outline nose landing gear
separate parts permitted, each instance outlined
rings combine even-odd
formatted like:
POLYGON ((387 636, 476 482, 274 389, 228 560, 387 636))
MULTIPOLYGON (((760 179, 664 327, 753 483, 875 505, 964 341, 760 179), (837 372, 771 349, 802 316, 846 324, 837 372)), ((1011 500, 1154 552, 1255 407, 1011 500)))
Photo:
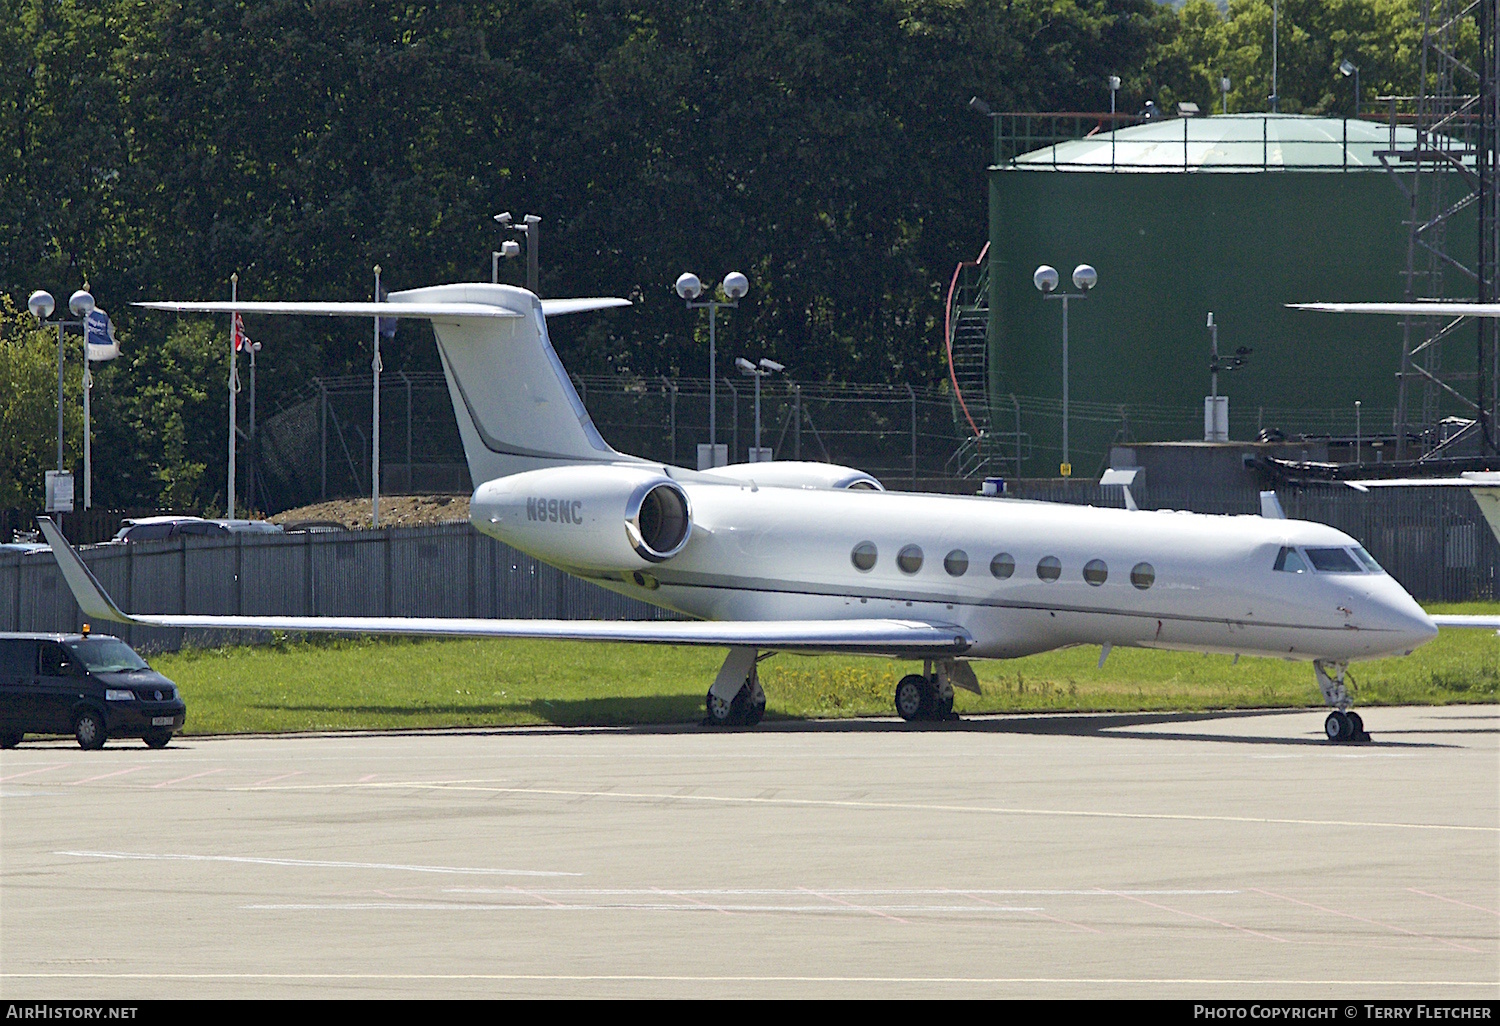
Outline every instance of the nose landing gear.
POLYGON ((1347 663, 1315 660, 1313 664, 1318 685, 1326 703, 1335 707, 1325 720, 1325 734, 1330 742, 1338 743, 1367 742, 1371 740, 1358 713, 1350 711, 1352 702, 1344 682, 1347 671, 1347 663))

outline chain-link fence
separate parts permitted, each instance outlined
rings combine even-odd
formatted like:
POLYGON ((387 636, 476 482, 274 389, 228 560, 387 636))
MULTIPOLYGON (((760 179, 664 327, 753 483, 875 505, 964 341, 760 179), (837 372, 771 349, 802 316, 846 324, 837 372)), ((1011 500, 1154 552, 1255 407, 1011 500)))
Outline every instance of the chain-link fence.
MULTIPOLYGON (((806 384, 774 377, 763 382, 760 397, 760 444, 778 460, 801 459, 850 465, 877 476, 888 488, 972 492, 976 479, 992 474, 1014 478, 1055 475, 1062 453, 1056 443, 1035 441, 1061 437, 1062 407, 1057 399, 1007 395, 994 398, 988 434, 976 440, 947 389, 902 386, 806 384)), ((256 507, 271 513, 330 498, 370 494, 371 376, 320 378, 279 404, 278 412, 262 421, 245 457, 246 489, 256 507)), ((698 445, 709 442, 710 390, 708 380, 575 375, 571 380, 604 438, 619 451, 674 465, 696 467, 698 445)), ((468 492, 471 483, 445 379, 438 373, 397 373, 382 376, 381 469, 383 493, 468 492)), ((1113 444, 1202 437, 1202 408, 1074 402, 1070 405, 1071 457, 1077 477, 1097 477, 1113 444)), ((1362 433, 1367 441, 1388 431, 1391 411, 1239 407, 1232 410, 1231 437, 1254 438, 1262 431, 1352 441, 1362 433)), ((756 404, 753 380, 724 377, 715 390, 717 441, 728 446, 731 462, 747 461, 756 442, 756 404)))

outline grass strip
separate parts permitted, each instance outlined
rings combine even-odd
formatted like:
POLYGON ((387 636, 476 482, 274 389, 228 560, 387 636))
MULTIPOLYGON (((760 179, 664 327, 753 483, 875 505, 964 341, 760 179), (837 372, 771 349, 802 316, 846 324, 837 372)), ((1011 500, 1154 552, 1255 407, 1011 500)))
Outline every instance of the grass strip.
MULTIPOLYGON (((188 705, 187 733, 221 733, 519 725, 608 726, 700 721, 704 696, 723 658, 724 650, 547 641, 320 638, 281 640, 270 646, 191 649, 155 657, 152 664, 178 684, 188 705)), ((984 695, 958 692, 955 708, 960 713, 1031 711, 1148 711, 1321 706, 1309 663, 1116 648, 1100 670, 1097 646, 1079 647, 1015 660, 975 662, 984 695)), ((1411 656, 1354 664, 1352 689, 1359 705, 1485 703, 1500 701, 1500 640, 1489 630, 1448 630, 1411 656)), ((760 664, 770 718, 817 718, 891 715, 895 681, 921 667, 909 662, 837 656, 807 657, 778 655, 760 664)), ((1435 613, 1496 613, 1500 605, 1468 603, 1433 607, 1435 613)))

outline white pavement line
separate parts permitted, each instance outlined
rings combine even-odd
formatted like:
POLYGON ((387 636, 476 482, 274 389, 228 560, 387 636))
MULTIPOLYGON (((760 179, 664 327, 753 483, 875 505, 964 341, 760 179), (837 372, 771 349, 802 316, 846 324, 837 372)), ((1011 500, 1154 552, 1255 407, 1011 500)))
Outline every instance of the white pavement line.
POLYGON ((856 904, 843 899, 839 897, 805 888, 799 888, 805 892, 825 900, 840 904, 856 910, 866 912, 906 924, 908 921, 871 906, 856 904))
MULTIPOLYGON (((659 894, 670 896, 800 896, 808 892, 806 887, 789 888, 528 888, 527 893, 566 896, 642 896, 659 894)), ((816 889, 822 895, 865 896, 895 895, 902 896, 945 896, 976 897, 984 895, 1003 896, 1080 896, 1097 897, 1101 892, 1097 887, 1082 889, 988 889, 962 888, 833 888, 821 887, 816 889)), ((1114 889, 1106 893, 1127 896, 1141 895, 1162 896, 1215 896, 1241 894, 1238 889, 1218 889, 1198 890, 1178 889, 1164 890, 1114 889)), ((512 886, 504 888, 444 888, 442 893, 460 893, 481 894, 508 893, 516 889, 512 886)))
POLYGON ((1462 950, 1477 953, 1484 953, 1483 951, 1440 937, 1408 929, 1291 897, 1257 887, 1249 888, 1262 894, 1319 911, 1362 922, 1407 935, 1434 941, 1462 950))
MULTIPOLYGON (((602 798, 657 802, 661 801, 775 805, 798 807, 841 808, 1063 817, 1329 827, 1346 827, 1473 832, 1500 834, 1500 826, 1302 819, 1296 818, 1164 813, 1140 813, 971 805, 959 805, 826 799, 771 798, 641 792, 587 791, 566 789, 508 787, 479 782, 460 781, 440 782, 408 781, 373 784, 301 784, 267 789, 272 790, 314 790, 358 787, 376 789, 421 789, 505 793, 574 798, 602 798)), ((226 790, 248 790, 252 788, 229 788, 226 790)))
MULTIPOLYGON (((554 901, 546 904, 526 903, 456 903, 423 901, 292 903, 257 903, 238 906, 243 910, 270 911, 425 911, 628 912, 674 912, 813 913, 828 915, 870 914, 907 923, 892 913, 991 915, 1013 912, 1032 913, 1038 909, 1007 906, 915 905, 864 905, 836 901, 830 904, 808 905, 745 905, 727 904, 716 906, 705 903, 685 904, 678 902, 629 902, 594 904, 577 904, 554 901)), ((808 891, 810 896, 823 897, 816 892, 808 891)))
POLYGON ((525 870, 479 867, 458 867, 337 861, 288 859, 284 858, 158 853, 142 853, 91 851, 55 851, 54 855, 88 858, 123 860, 225 862, 303 868, 332 868, 384 870, 463 875, 498 875, 540 877, 574 877, 584 875, 578 872, 525 870))
POLYGON ((1101 893, 1105 893, 1123 897, 1127 897, 1131 900, 1180 915, 1211 923, 1226 928, 1246 933, 1281 943, 1291 943, 1284 938, 1254 930, 1249 928, 1174 908, 1141 898, 1124 894, 1120 892, 1106 891, 1101 889, 1101 893))
POLYGON ((413 973, 149 973, 142 972, 100 973, 66 972, 27 973, 0 973, 0 980, 48 979, 147 980, 352 980, 371 980, 539 982, 830 983, 908 984, 1023 984, 1160 986, 1164 985, 1313 986, 1356 988, 1362 986, 1403 987, 1421 986, 1489 988, 1500 992, 1500 984, 1493 980, 1402 979, 1310 978, 1144 978, 1115 977, 955 977, 839 976, 814 976, 772 975, 746 976, 614 974, 492 974, 470 973, 429 974, 413 973))
MULTIPOLYGON (((1039 909, 1028 910, 1035 917, 1066 925, 1078 930, 1099 934, 1103 934, 1103 931, 1049 914, 1039 909)), ((999 907, 998 903, 990 901, 979 892, 968 892, 965 896, 972 897, 982 902, 999 907)))
POLYGON ((730 916, 736 914, 720 906, 701 901, 693 895, 683 892, 673 892, 654 889, 658 893, 667 896, 676 896, 702 908, 717 911, 725 915, 730 916))
POLYGON ((186 776, 160 782, 153 785, 153 788, 159 788, 186 781, 220 773, 225 772, 226 768, 215 768, 186 776))
POLYGON ((140 771, 146 767, 143 766, 138 766, 69 782, 69 786, 75 786, 109 778, 116 777, 140 771))
POLYGON ((32 775, 61 767, 69 764, 54 764, 3 777, 0 777, 0 783, 9 781, 32 775))
POLYGON ((295 771, 258 781, 248 787, 256 787, 273 782, 291 778, 299 775, 303 775, 304 771, 295 771))
POLYGON ((1500 911, 1446 897, 1415 888, 1408 887, 1408 891, 1464 907, 1488 913, 1492 915, 1500 916, 1500 911))

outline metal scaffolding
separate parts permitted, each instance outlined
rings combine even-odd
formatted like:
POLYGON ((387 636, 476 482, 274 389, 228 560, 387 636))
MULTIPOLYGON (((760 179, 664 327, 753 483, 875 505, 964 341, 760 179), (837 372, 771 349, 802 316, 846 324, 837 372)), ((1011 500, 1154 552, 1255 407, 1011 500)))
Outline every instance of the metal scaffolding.
MULTIPOLYGON (((1419 93, 1411 98, 1387 97, 1391 129, 1391 149, 1378 154, 1407 199, 1408 255, 1405 276, 1405 301, 1476 298, 1480 303, 1500 301, 1500 216, 1500 178, 1496 165, 1500 110, 1496 86, 1500 79, 1495 36, 1500 0, 1424 0, 1419 93), (1397 148, 1397 123, 1415 128, 1415 143, 1409 148, 1397 148), (1471 243, 1465 228, 1475 223, 1478 235, 1471 243)), ((1500 376, 1500 320, 1411 316, 1403 321, 1403 344, 1395 419, 1398 460, 1496 453, 1496 383, 1500 376)))

